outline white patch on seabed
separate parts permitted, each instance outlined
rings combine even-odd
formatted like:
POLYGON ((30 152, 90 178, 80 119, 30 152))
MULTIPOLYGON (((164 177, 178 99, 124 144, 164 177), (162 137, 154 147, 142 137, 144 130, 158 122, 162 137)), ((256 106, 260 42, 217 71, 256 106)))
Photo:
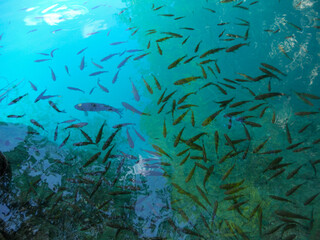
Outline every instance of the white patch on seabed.
POLYGON ((296 52, 294 52, 294 54, 292 62, 288 65, 286 66, 292 71, 299 67, 303 70, 304 66, 310 64, 312 61, 312 55, 308 54, 308 43, 309 45, 308 38, 305 43, 301 44, 298 51, 296 52))
POLYGON ((293 0, 292 5, 295 9, 299 10, 303 10, 307 8, 311 8, 313 6, 316 1, 306 0, 293 0))
POLYGON ((101 30, 105 30, 107 29, 107 25, 104 20, 96 20, 96 21, 89 23, 84 26, 82 30, 82 35, 84 38, 88 38, 89 37, 91 33, 97 32, 101 30))
MULTIPOLYGON (((88 11, 85 7, 77 5, 69 5, 71 6, 64 5, 58 6, 58 4, 46 8, 40 12, 31 11, 33 12, 29 15, 24 18, 24 21, 27 26, 40 24, 40 23, 44 22, 48 24, 49 25, 55 25, 59 24, 59 23, 67 20, 71 20, 77 17, 78 16, 88 13, 88 11)), ((38 9, 40 10, 38 6, 36 7, 32 9, 38 9)))
POLYGON ((309 85, 311 86, 313 84, 314 80, 319 74, 318 71, 319 73, 318 68, 319 70, 320 66, 318 63, 312 70, 309 77, 310 79, 309 85))

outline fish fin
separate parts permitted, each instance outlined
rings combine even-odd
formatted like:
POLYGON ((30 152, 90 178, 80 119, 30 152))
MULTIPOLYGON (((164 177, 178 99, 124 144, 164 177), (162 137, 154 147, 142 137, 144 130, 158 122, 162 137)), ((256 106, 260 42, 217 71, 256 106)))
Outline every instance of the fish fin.
POLYGON ((119 109, 118 113, 121 119, 123 116, 122 116, 124 109, 122 108, 120 109, 119 109))

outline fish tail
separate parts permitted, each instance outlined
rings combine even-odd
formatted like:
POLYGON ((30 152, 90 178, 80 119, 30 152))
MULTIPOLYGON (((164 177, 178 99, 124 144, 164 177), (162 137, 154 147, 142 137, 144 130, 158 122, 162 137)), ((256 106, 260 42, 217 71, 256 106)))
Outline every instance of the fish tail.
POLYGON ((118 110, 117 113, 119 114, 120 118, 124 117, 122 116, 124 109, 122 108, 118 110))

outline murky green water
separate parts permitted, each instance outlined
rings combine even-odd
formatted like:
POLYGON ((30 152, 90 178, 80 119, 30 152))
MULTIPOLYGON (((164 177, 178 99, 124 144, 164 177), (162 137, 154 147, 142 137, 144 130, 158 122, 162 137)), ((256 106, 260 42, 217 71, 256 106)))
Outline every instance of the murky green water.
POLYGON ((319 33, 319 1, 253 1, 222 0, 218 1, 60 1, 1 1, 0 34, 0 161, 1 188, 0 207, 0 239, 284 239, 320 239, 319 198, 320 129, 319 33))

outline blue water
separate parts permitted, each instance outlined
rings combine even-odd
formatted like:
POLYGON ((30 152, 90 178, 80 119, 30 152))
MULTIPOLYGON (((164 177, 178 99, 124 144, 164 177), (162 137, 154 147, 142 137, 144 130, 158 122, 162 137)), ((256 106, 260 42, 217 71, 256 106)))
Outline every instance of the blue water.
POLYGON ((5 239, 285 239, 320 239, 320 212, 318 196, 319 179, 317 171, 320 155, 319 117, 320 113, 319 48, 319 2, 309 0, 277 1, 160 1, 18 1, 0 1, 1 12, 0 19, 0 150, 6 159, 1 158, 0 232, 5 239), (112 107, 115 111, 78 110, 89 103, 112 107), (117 129, 115 125, 127 123, 117 133, 107 148, 102 147, 117 129), (179 85, 179 79, 199 77, 192 81, 179 85), (177 147, 173 145, 182 129, 184 129, 177 147), (216 52, 201 58, 208 50, 219 48, 216 52), (214 113, 218 115, 206 125, 205 120, 214 113), (193 142, 188 140, 200 133, 204 134, 193 142), (177 104, 181 98, 192 92, 183 103, 177 104), (302 183, 293 194, 287 192, 302 183), (177 119, 188 110, 185 116, 178 124, 177 119), (276 93, 261 100, 261 95, 276 93), (224 107, 218 102, 230 100, 224 107), (110 149, 109 159, 102 160, 110 149), (84 146, 78 146, 80 142, 91 143, 84 146), (232 116, 226 116, 233 112, 240 112, 232 116), (270 165, 278 157, 278 162, 270 165), (81 123, 85 126, 71 125, 81 123))

